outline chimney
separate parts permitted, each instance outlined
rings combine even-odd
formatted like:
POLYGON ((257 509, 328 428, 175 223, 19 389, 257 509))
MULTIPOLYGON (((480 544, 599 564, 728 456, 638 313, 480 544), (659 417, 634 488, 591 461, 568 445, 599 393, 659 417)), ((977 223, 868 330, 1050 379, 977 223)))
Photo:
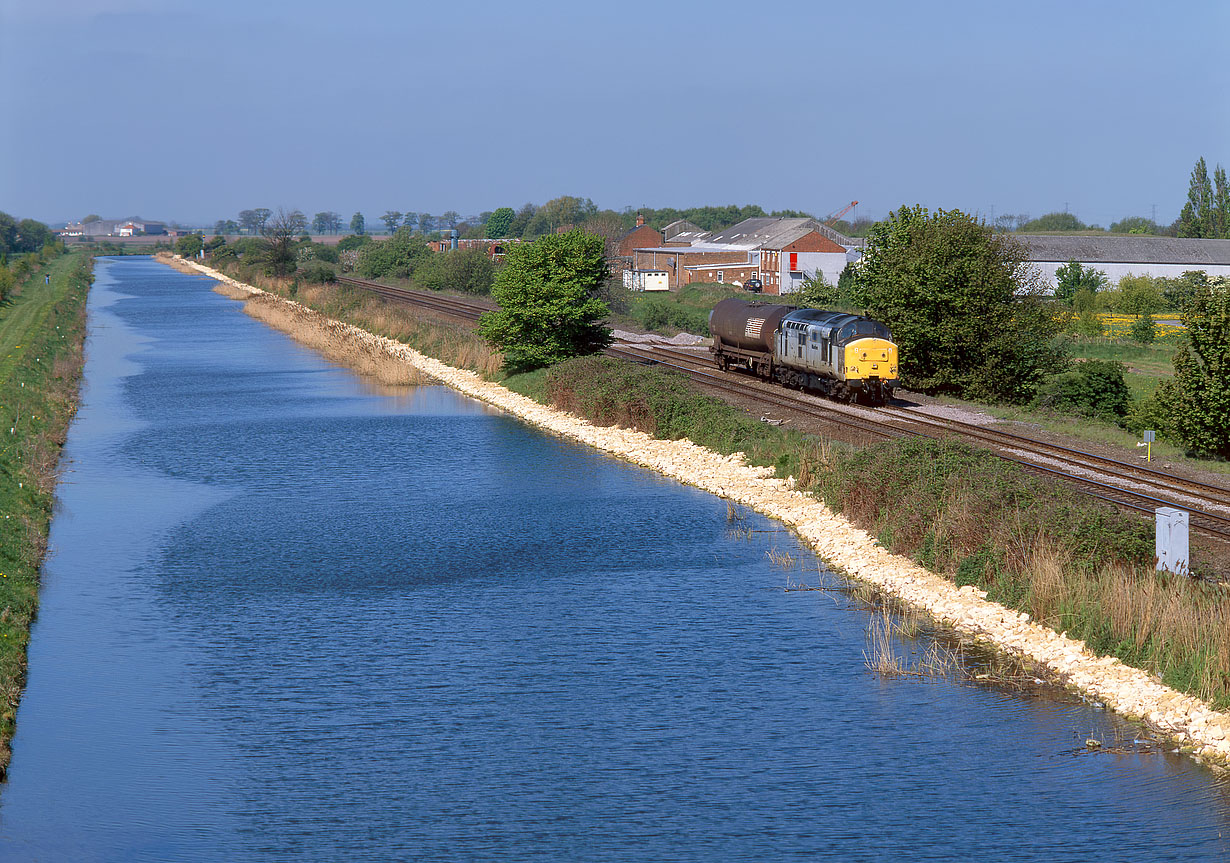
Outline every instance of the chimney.
POLYGON ((638 213, 636 221, 636 227, 641 227, 645 225, 645 220, 642 214, 638 213))

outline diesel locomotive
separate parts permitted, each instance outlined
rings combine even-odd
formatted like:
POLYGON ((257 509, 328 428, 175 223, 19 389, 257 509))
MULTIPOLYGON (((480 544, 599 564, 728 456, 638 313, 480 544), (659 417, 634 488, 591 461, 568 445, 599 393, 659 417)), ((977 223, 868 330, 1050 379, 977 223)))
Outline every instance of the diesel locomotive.
POLYGON ((730 298, 720 301, 708 316, 715 364, 723 370, 742 369, 790 387, 816 391, 839 400, 875 405, 885 404, 898 384, 898 352, 888 328, 875 320, 857 315, 730 298))

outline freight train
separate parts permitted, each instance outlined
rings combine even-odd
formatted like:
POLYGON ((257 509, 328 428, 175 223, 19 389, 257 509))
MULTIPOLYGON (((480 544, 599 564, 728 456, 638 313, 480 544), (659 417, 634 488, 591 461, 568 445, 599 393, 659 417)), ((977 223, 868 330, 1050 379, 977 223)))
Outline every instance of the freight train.
POLYGON ((898 350, 886 325, 862 316, 731 298, 720 301, 708 316, 713 343, 711 350, 719 369, 743 369, 786 386, 816 391, 837 399, 874 405, 885 404, 898 384, 898 350))

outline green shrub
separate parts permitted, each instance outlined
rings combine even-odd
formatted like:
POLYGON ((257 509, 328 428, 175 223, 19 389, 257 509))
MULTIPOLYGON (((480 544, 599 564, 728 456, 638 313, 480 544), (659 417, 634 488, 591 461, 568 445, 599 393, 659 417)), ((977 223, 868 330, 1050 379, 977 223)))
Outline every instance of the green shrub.
POLYGON ((371 236, 364 234, 353 234, 342 238, 336 245, 336 248, 339 253, 345 251, 356 250, 372 242, 371 236))
POLYGON ((1150 344, 1156 339, 1155 328, 1155 322, 1151 314, 1146 313, 1139 316, 1133 323, 1130 329, 1130 336, 1132 340, 1142 344, 1150 344))
POLYGON ((1130 403, 1130 396, 1124 377, 1124 368, 1121 363, 1101 360, 1090 360, 1076 364, 1071 370, 1050 377, 1040 386, 1034 401, 1034 405, 1057 411, 1092 416, 1120 418, 1127 413, 1130 403))
POLYGON ((297 278, 304 282, 318 284, 333 283, 337 280, 336 272, 333 266, 326 262, 320 261, 310 261, 297 271, 297 278))

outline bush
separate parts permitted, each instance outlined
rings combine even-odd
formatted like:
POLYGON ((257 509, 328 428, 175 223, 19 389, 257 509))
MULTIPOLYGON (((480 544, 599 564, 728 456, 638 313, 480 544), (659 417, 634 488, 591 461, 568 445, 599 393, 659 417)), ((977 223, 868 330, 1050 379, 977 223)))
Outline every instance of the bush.
POLYGON ((326 262, 320 261, 310 261, 298 270, 297 277, 304 282, 318 284, 335 283, 337 278, 336 272, 333 266, 326 262))
POLYGON ((386 240, 378 242, 368 242, 360 251, 357 269, 360 274, 367 278, 393 277, 398 278, 409 278, 420 262, 433 254, 421 236, 413 234, 408 228, 400 228, 393 236, 386 240))
POLYGON ((364 234, 353 234, 342 238, 335 247, 339 253, 345 251, 356 250, 372 242, 371 236, 364 234))
POLYGON ((1146 313, 1138 317, 1133 323, 1130 329, 1130 336, 1132 340, 1142 344, 1150 344, 1156 339, 1155 326, 1155 322, 1151 314, 1146 313))
POLYGON ((1034 402, 1037 406, 1061 412, 1077 413, 1083 415, 1119 419, 1127 413, 1130 403, 1130 395, 1124 379, 1124 368, 1121 363, 1101 360, 1090 360, 1076 364, 1073 369, 1050 377, 1040 386, 1034 402))
POLYGON ((922 207, 902 207, 870 231, 856 280, 855 299, 874 318, 889 326, 900 349, 902 383, 929 393, 948 393, 974 399, 997 399, 1017 403, 1027 402, 1044 376, 1063 366, 1064 344, 1057 338, 1063 325, 1048 297, 1049 289, 1026 259, 1024 248, 1006 234, 996 234, 982 222, 957 210, 931 213, 922 207))
POLYGON ((495 263, 490 259, 485 248, 469 248, 431 254, 417 262, 413 270, 413 279, 422 287, 436 291, 448 289, 479 295, 490 294, 496 271, 495 263))

